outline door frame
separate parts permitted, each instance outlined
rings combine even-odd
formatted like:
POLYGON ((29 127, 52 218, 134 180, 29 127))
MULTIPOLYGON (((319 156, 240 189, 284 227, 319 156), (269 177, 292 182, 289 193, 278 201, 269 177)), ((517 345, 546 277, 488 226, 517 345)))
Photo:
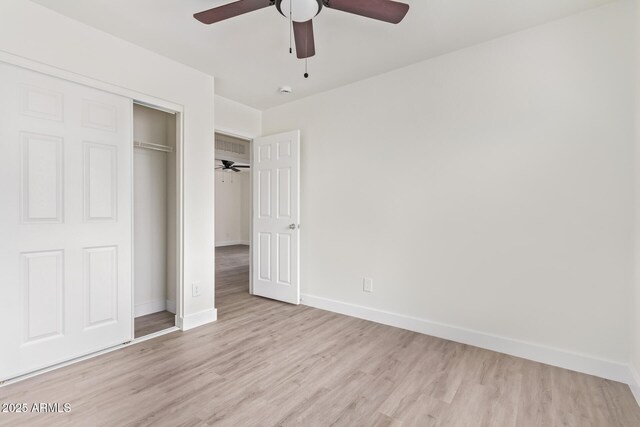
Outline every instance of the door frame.
MULTIPOLYGON (((253 229, 253 168, 249 168, 249 191, 250 195, 249 206, 249 245, 250 249, 249 254, 249 293, 253 296, 253 257, 251 248, 253 247, 254 242, 252 241, 253 229)), ((216 127, 214 134, 219 134, 244 140, 249 143, 250 153, 249 165, 253 165, 254 159, 253 141, 256 136, 249 136, 240 132, 226 129, 223 127, 216 127)), ((215 230, 215 179, 214 181, 214 234, 215 230)), ((216 263, 215 256, 215 249, 214 252, 214 268, 216 263)), ((215 156, 215 136, 214 138, 214 158, 215 156)), ((214 279, 214 281, 214 295, 216 284, 214 279)), ((214 246, 215 244, 215 234, 214 236, 214 246)))
MULTIPOLYGON (((137 103, 168 112, 176 114, 176 200, 177 204, 176 221, 176 254, 177 258, 176 269, 177 279, 176 306, 176 319, 184 318, 184 310, 185 291, 184 282, 184 149, 184 108, 182 104, 159 98, 143 93, 108 83, 80 74, 49 65, 0 50, 0 62, 5 63, 49 76, 64 80, 116 95, 131 99, 133 103, 137 103)), ((133 299, 132 294, 132 316, 134 312, 133 299)), ((133 154, 133 140, 131 140, 131 151, 133 154)), ((133 175, 133 161, 130 171, 133 175)), ((133 209, 130 215, 133 222, 133 209)), ((131 280, 133 285, 133 267, 131 280)), ((132 259, 133 255, 133 242, 132 243, 132 259)), ((133 139, 133 132, 130 137, 133 139)))

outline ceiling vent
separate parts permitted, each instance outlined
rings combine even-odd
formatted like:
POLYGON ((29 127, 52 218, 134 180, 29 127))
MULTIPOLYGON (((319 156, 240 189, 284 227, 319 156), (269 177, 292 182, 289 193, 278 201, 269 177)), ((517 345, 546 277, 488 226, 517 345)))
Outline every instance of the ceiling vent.
POLYGON ((229 160, 239 162, 248 162, 250 158, 249 142, 245 140, 217 133, 215 135, 215 143, 216 159, 221 160, 229 160))
POLYGON ((231 142, 227 141, 216 140, 216 150, 243 155, 246 154, 246 147, 240 143, 231 142))

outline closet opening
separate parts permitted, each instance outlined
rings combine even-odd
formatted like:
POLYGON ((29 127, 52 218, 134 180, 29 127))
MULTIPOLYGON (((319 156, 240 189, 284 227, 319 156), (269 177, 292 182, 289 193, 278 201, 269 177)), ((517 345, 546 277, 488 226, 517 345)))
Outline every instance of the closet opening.
POLYGON ((178 149, 179 115, 134 103, 133 110, 133 179, 133 241, 134 339, 163 332, 176 327, 176 310, 178 303, 178 217, 179 213, 178 196, 178 149))
POLYGON ((235 307, 239 301, 246 301, 251 293, 250 284, 250 252, 252 187, 251 162, 251 140, 222 132, 215 132, 215 258, 216 274, 215 299, 219 318, 226 314, 228 307, 235 307))

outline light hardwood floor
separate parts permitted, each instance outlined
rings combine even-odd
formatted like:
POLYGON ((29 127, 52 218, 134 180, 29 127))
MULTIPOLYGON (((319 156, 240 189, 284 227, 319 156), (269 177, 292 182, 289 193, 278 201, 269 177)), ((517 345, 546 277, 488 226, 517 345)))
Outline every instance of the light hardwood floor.
POLYGON ((0 389, 0 402, 69 402, 73 406, 69 414, 0 415, 0 424, 107 426, 148 425, 175 426, 183 425, 264 426, 288 425, 315 426, 613 426, 640 427, 640 410, 626 385, 407 331, 302 306, 293 306, 247 295, 248 253, 246 247, 218 248, 217 289, 218 322, 184 333, 176 332, 0 389))
POLYGON ((167 329, 175 326, 175 315, 167 311, 163 311, 154 313, 136 318, 134 322, 134 337, 137 338, 167 329))

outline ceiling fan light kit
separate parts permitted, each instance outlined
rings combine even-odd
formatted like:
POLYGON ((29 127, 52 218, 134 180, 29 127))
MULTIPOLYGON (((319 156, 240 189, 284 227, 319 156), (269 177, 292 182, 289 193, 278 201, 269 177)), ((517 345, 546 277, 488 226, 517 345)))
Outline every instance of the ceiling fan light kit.
POLYGON ((323 4, 322 0, 276 0, 275 5, 281 15, 288 19, 291 18, 292 21, 301 23, 309 21, 319 14, 322 8, 323 4))
MULTIPOLYGON (((211 24, 257 10, 275 5, 279 13, 290 21, 295 42, 297 58, 306 59, 315 55, 315 45, 313 31, 313 20, 324 8, 337 10, 394 24, 401 22, 409 10, 410 5, 392 0, 239 0, 218 7, 194 14, 194 18, 205 24, 211 24)), ((305 79, 309 75, 305 69, 305 79)))

